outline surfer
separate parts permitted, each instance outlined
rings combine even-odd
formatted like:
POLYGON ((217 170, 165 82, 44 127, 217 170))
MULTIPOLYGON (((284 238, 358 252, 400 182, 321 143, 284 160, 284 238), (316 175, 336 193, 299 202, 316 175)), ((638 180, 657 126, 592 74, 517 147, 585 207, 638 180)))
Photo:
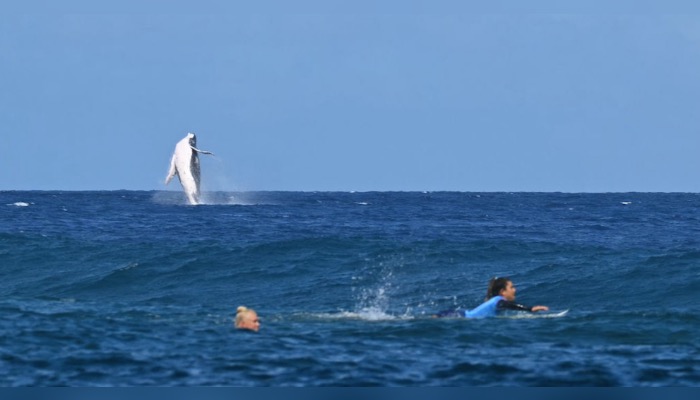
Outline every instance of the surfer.
POLYGON ((435 315, 437 317, 455 317, 478 318, 491 317, 508 310, 532 312, 545 311, 549 311, 549 307, 540 305, 532 306, 526 306, 515 302, 516 294, 516 288, 508 277, 495 277, 490 280, 488 285, 486 297, 484 303, 473 309, 468 311, 451 309, 442 311, 435 315))
POLYGON ((257 332, 260 327, 260 322, 257 313, 252 309, 248 308, 244 306, 238 306, 234 322, 236 329, 240 329, 249 330, 257 332))

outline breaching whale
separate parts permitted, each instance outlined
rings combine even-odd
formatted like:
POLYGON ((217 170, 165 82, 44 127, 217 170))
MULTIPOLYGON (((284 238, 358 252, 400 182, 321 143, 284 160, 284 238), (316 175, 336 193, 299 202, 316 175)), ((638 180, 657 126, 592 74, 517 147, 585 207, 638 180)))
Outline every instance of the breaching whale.
POLYGON ((190 204, 195 205, 200 204, 200 165, 198 153, 214 155, 212 152, 196 149, 196 135, 193 133, 188 133, 186 137, 181 140, 177 143, 171 160, 169 172, 164 183, 167 185, 176 173, 177 174, 184 191, 190 204))

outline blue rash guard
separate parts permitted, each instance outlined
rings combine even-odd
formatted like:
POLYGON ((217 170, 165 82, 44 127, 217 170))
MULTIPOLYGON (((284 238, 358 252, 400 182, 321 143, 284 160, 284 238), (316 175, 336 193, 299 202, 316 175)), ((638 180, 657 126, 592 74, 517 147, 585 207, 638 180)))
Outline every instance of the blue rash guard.
POLYGON ((495 296, 472 310, 463 312, 466 318, 479 318, 492 317, 497 315, 498 307, 498 303, 501 301, 505 301, 502 296, 495 296))
POLYGON ((449 310, 443 311, 437 314, 438 317, 455 317, 478 318, 483 318, 496 316, 499 312, 507 310, 526 311, 532 311, 532 307, 526 306, 510 301, 506 300, 501 296, 494 296, 477 307, 471 310, 463 311, 449 310))

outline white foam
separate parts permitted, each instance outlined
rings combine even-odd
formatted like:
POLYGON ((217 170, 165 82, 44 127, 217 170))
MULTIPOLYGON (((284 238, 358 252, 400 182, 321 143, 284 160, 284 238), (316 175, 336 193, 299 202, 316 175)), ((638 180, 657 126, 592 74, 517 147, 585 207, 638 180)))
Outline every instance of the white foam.
POLYGON ((200 205, 231 205, 244 206, 257 205, 261 204, 252 199, 248 194, 234 194, 226 192, 202 192, 200 205))
MULTIPOLYGON (((239 206, 257 205, 261 204, 251 199, 243 198, 240 195, 222 192, 201 192, 200 202, 196 206, 225 206, 234 205, 239 206)), ((169 191, 161 191, 153 193, 152 200, 154 203, 168 205, 190 205, 185 197, 181 192, 169 191)))
POLYGON ((17 202, 10 204, 6 204, 9 206, 26 207, 28 207, 30 204, 26 202, 17 202))
POLYGON ((415 317, 408 315, 395 315, 389 314, 382 310, 375 308, 368 308, 356 311, 341 311, 337 313, 325 313, 311 314, 310 317, 323 320, 350 320, 373 321, 393 321, 414 319, 415 317))

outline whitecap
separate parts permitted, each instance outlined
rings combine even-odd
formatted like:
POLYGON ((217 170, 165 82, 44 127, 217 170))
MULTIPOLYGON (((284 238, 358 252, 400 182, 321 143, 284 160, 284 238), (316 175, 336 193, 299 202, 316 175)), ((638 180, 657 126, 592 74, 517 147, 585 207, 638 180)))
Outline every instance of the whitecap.
POLYGON ((8 206, 26 207, 30 205, 29 203, 25 202, 14 202, 16 203, 8 204, 8 206))

